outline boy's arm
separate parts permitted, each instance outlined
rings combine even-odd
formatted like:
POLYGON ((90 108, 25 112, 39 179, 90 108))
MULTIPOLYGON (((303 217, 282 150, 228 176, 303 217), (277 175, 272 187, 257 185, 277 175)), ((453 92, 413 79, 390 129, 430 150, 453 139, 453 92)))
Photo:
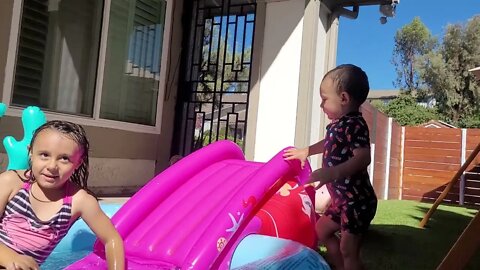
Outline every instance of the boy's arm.
POLYGON ((94 197, 83 190, 79 190, 73 204, 79 206, 80 216, 92 230, 99 239, 105 246, 106 256, 109 270, 121 270, 125 269, 125 259, 123 241, 121 237, 109 219, 101 209, 97 201, 94 197))
POLYGON ((369 148, 358 148, 353 150, 353 157, 346 161, 336 166, 324 168, 321 168, 313 172, 310 177, 310 182, 315 182, 319 181, 321 185, 334 181, 336 179, 341 179, 346 178, 355 174, 367 168, 371 161, 370 150, 369 148))
POLYGON ((324 139, 322 139, 322 140, 308 147, 308 156, 310 156, 322 153, 324 152, 324 139))
POLYGON ((286 160, 290 160, 297 159, 301 161, 301 163, 302 169, 308 156, 314 155, 316 154, 323 153, 324 149, 324 140, 322 140, 308 147, 299 149, 295 148, 291 148, 286 150, 283 156, 286 160))

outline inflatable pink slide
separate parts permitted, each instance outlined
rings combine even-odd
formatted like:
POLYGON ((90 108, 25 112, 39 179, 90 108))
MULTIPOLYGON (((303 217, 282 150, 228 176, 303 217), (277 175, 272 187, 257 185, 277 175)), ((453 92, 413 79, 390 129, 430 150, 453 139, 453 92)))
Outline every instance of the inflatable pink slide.
MULTIPOLYGON (((306 181, 310 172, 309 165, 301 170, 299 161, 284 161, 282 150, 268 162, 264 163, 246 161, 241 149, 234 143, 227 141, 219 141, 203 148, 184 158, 151 180, 139 191, 113 216, 112 220, 124 240, 128 269, 229 269, 233 253, 238 244, 245 236, 259 231, 260 221, 254 217, 258 211, 288 180, 295 179, 301 184, 306 181)), ((106 269, 103 246, 97 242, 92 253, 83 259, 65 269, 106 269)))

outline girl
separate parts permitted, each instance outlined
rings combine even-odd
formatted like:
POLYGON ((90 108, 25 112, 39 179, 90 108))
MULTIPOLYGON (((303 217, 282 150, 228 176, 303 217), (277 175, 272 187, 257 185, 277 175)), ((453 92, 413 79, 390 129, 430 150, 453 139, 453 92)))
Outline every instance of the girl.
POLYGON ((354 65, 341 65, 325 74, 320 86, 321 108, 332 122, 328 125, 326 135, 324 139, 306 148, 300 149, 290 149, 285 152, 284 156, 286 160, 299 159, 303 165, 307 157, 316 154, 323 154, 323 164, 321 168, 313 172, 310 177, 310 182, 319 182, 318 187, 326 185, 332 199, 329 207, 317 222, 316 228, 319 242, 327 247, 327 257, 335 270, 359 270, 363 267, 361 262, 360 255, 361 240, 375 215, 377 206, 377 198, 369 179, 367 168, 370 163, 370 143, 368 126, 360 111, 360 107, 366 100, 369 90, 368 77, 362 69, 354 65), (342 233, 339 241, 337 231, 342 233))
POLYGON ((0 268, 4 267, 8 270, 23 270, 38 269, 58 243, 66 234, 73 223, 79 218, 83 219, 105 246, 109 269, 124 269, 124 256, 123 241, 108 217, 102 212, 96 199, 87 189, 89 144, 84 131, 81 126, 65 121, 50 121, 38 128, 33 135, 29 149, 30 168, 26 170, 8 171, 0 174, 0 248, 0 268))

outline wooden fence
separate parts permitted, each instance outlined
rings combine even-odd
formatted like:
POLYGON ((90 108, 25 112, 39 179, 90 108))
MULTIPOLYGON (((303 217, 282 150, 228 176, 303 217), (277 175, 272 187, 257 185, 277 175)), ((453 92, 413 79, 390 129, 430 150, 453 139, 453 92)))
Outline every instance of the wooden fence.
MULTIPOLYGON (((461 165, 461 129, 449 128, 437 128, 405 127, 405 142, 403 168, 403 199, 409 199, 427 201, 434 201, 452 178, 461 165)), ((455 185, 451 190, 445 199, 448 202, 459 203, 459 186, 455 185)))
MULTIPOLYGON (((475 159, 466 171, 464 175, 465 185, 465 204, 471 204, 480 205, 480 155, 477 155, 475 159)), ((466 146, 466 157, 468 157, 480 142, 480 129, 467 129, 466 146)))
MULTIPOLYGON (((372 162, 370 166, 371 180, 379 198, 384 199, 403 199, 433 202, 443 190, 480 141, 480 129, 438 128, 412 127, 403 127, 374 108, 374 107, 367 103, 362 106, 362 112, 369 126, 371 135, 372 153, 372 162)), ((480 155, 479 155, 446 197, 444 202, 448 203, 472 205, 480 205, 480 155)))
POLYGON ((368 103, 365 103, 362 107, 362 113, 369 126, 372 152, 372 161, 370 167, 370 177, 378 197, 384 199, 400 199, 401 194, 402 138, 402 127, 397 123, 379 111, 368 103))

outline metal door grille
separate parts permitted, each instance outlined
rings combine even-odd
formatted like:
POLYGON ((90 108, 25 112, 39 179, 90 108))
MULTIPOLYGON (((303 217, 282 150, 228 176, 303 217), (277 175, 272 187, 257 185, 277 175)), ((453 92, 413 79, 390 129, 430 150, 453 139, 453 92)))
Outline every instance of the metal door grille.
POLYGON ((185 54, 183 58, 183 78, 179 92, 179 108, 177 116, 177 144, 174 148, 177 154, 186 155, 212 142, 223 139, 227 139, 235 142, 243 148, 245 140, 251 71, 253 40, 255 25, 256 4, 254 2, 227 0, 198 0, 190 2, 191 17, 189 21, 189 32, 186 38, 185 54))

